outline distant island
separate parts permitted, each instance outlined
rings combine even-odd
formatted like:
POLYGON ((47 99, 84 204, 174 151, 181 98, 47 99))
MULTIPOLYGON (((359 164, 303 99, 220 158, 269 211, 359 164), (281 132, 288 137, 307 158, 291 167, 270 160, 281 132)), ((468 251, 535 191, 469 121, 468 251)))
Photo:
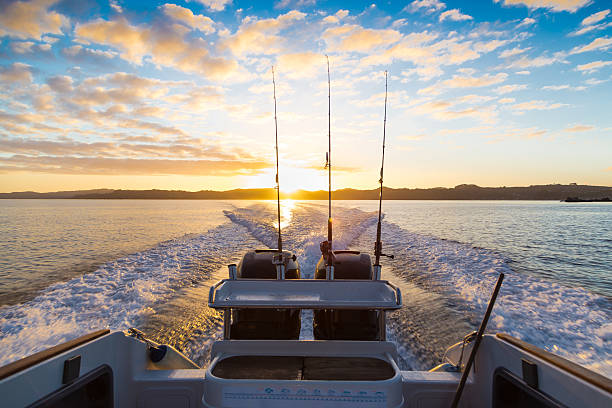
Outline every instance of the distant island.
POLYGON ((606 197, 598 199, 592 198, 594 199, 585 199, 577 197, 568 197, 562 201, 570 203, 591 202, 612 202, 612 200, 608 197, 606 197))
MULTIPOLYGON (((557 184, 543 185, 534 185, 523 187, 482 187, 472 184, 463 184, 450 188, 439 187, 433 188, 384 188, 384 199, 389 200, 549 200, 564 201, 568 198, 573 198, 584 201, 603 201, 602 198, 612 196, 612 187, 581 185, 573 183, 566 185, 557 184)), ((272 188, 260 189, 237 189, 225 191, 217 191, 205 190, 195 192, 176 190, 121 190, 105 189, 51 192, 47 193, 25 192, 0 193, 0 199, 153 199, 234 200, 238 199, 257 200, 272 200, 276 198, 276 191, 272 188)), ((378 189, 365 190, 349 189, 341 189, 333 192, 333 200, 377 200, 379 193, 378 189)), ((299 190, 292 193, 281 193, 281 198, 286 199, 311 200, 327 200, 327 191, 311 191, 299 190)))

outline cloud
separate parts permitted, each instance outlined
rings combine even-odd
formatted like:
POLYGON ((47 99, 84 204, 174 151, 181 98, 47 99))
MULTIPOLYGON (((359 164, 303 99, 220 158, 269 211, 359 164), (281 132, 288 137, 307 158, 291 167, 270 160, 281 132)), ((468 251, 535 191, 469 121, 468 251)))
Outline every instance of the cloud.
POLYGON ((610 23, 604 23, 592 25, 585 26, 569 34, 569 36, 576 36, 584 34, 593 31, 602 30, 604 29, 612 26, 612 22, 608 22, 610 23))
POLYGON ((302 52, 304 53, 281 54, 277 59, 279 70, 290 78, 296 78, 311 77, 323 71, 325 62, 324 56, 320 54, 311 52, 302 52))
POLYGON ((560 11, 564 11, 575 12, 580 8, 589 4, 593 0, 493 0, 496 2, 503 2, 504 5, 509 6, 516 6, 523 5, 531 9, 544 8, 559 12, 560 11))
POLYGON ((524 48, 516 47, 515 48, 502 51, 499 55, 500 58, 507 58, 513 56, 518 55, 527 51, 532 48, 530 47, 524 48))
POLYGON ((123 158, 55 156, 36 156, 14 155, 7 158, 0 158, 0 173, 31 172, 59 174, 98 175, 180 175, 203 176, 231 176, 257 173, 269 167, 269 163, 261 160, 252 161, 240 160, 211 160, 147 159, 123 158))
POLYGON ((232 0, 195 0, 198 2, 202 4, 208 8, 209 9, 215 11, 220 11, 224 10, 226 6, 230 5, 232 2, 232 0))
POLYGON ((609 49, 612 44, 612 38, 606 37, 600 37, 595 39, 587 45, 574 47, 570 52, 570 54, 577 54, 596 50, 603 49, 609 49))
POLYGON ((578 124, 573 126, 569 126, 564 129, 564 131, 569 132, 582 132, 589 131, 595 129, 595 127, 591 125, 588 125, 578 124))
POLYGON ((423 9, 428 13, 432 13, 443 9, 447 6, 444 3, 438 0, 416 0, 406 6, 402 11, 410 11, 414 12, 423 9))
POLYGON ((477 59, 483 54, 504 45, 505 41, 496 40, 476 42, 472 41, 463 41, 463 37, 452 36, 432 43, 440 35, 426 31, 405 34, 399 42, 381 53, 364 57, 360 62, 360 66, 377 66, 391 64, 394 60, 407 61, 412 63, 418 67, 405 73, 416 73, 423 79, 427 80, 443 74, 441 67, 449 65, 458 65, 468 61, 477 59))
POLYGON ((444 12, 440 14, 439 19, 440 22, 445 21, 443 20, 449 19, 453 21, 461 21, 470 20, 474 19, 469 15, 463 14, 457 9, 452 9, 444 12))
POLYGON ((499 68, 517 68, 521 69, 533 67, 539 67, 551 65, 555 63, 564 62, 563 56, 560 54, 549 57, 547 56, 541 56, 533 58, 530 58, 526 56, 523 56, 515 60, 508 65, 504 65, 499 68))
POLYGON ((197 29, 207 34, 215 33, 214 22, 210 17, 202 15, 194 15, 190 9, 172 4, 166 4, 161 7, 164 13, 170 17, 192 28, 197 29))
POLYGON ((391 29, 365 29, 358 25, 346 25, 325 30, 322 36, 326 41, 330 49, 334 51, 353 52, 360 52, 365 53, 370 51, 375 48, 382 46, 387 46, 397 42, 403 37, 398 31, 391 29))
POLYGON ((513 92, 526 89, 528 85, 524 84, 515 84, 511 85, 506 85, 498 87, 493 91, 496 93, 502 95, 513 92))
POLYGON ((339 23, 339 21, 347 16, 348 16, 349 12, 348 10, 339 9, 334 15, 330 15, 324 18, 322 21, 326 23, 330 23, 334 24, 339 23))
POLYGON ((604 61, 598 60, 600 61, 596 61, 576 66, 576 70, 580 71, 584 73, 588 73, 593 72, 600 69, 601 68, 607 66, 612 65, 612 61, 604 61))
POLYGON ((145 57, 149 57, 152 63, 185 71, 199 73, 213 79, 221 79, 234 73, 238 68, 237 62, 233 60, 211 56, 206 42, 200 38, 194 38, 186 39, 187 29, 182 26, 161 23, 151 26, 141 25, 137 26, 131 25, 123 16, 110 21, 99 19, 83 24, 76 24, 75 33, 79 39, 109 46, 121 51, 121 58, 138 65, 144 62, 145 57))
POLYGON ((586 26, 594 24, 606 18, 606 17, 610 12, 611 11, 608 9, 593 14, 588 17, 584 18, 581 23, 581 25, 586 26))
POLYGON ((274 6, 275 9, 299 8, 309 6, 316 4, 316 0, 281 0, 277 2, 276 2, 274 6))
POLYGON ((31 68, 29 65, 22 63, 16 62, 9 66, 0 66, 0 82, 3 82, 11 84, 18 83, 32 83, 33 78, 32 77, 31 68))
POLYGON ((477 119, 483 122, 490 123, 494 122, 496 114, 492 106, 473 107, 464 109, 453 109, 455 104, 453 102, 444 100, 439 100, 437 101, 430 101, 415 106, 412 110, 417 113, 429 115, 436 119, 447 121, 448 120, 461 119, 468 118, 477 119))
POLYGON ((221 44, 223 48, 227 48, 235 55, 240 57, 255 54, 262 54, 269 55, 281 52, 286 38, 277 35, 280 31, 289 27, 297 21, 303 20, 307 14, 294 10, 274 18, 258 20, 246 16, 236 33, 224 39, 221 44))
POLYGON ((83 45, 75 45, 62 49, 61 53, 65 56, 74 61, 91 63, 94 64, 106 63, 108 61, 104 61, 114 58, 119 55, 117 52, 104 50, 99 50, 82 46, 83 45))
POLYGON ((123 11, 122 7, 117 3, 117 0, 111 0, 109 1, 109 5, 115 12, 120 13, 124 12, 123 11))
POLYGON ((500 98, 498 101, 499 103, 504 104, 514 103, 515 101, 515 99, 513 98, 500 98))
POLYGON ((515 27, 518 28, 535 24, 536 22, 536 20, 532 18, 526 17, 515 27))
POLYGON ((52 90, 59 93, 67 93, 73 91, 73 79, 68 76, 55 76, 47 79, 47 83, 52 90))
POLYGON ((486 74, 479 77, 455 75, 450 79, 439 82, 429 87, 420 89, 417 93, 419 94, 432 95, 440 94, 444 90, 448 88, 466 88, 483 87, 493 85, 505 81, 508 76, 506 73, 499 73, 495 75, 486 74))
POLYGON ((68 25, 69 20, 64 16, 54 11, 48 9, 59 1, 57 0, 34 0, 26 2, 27 1, 3 2, 0 6, 0 36, 6 35, 23 39, 32 38, 40 39, 44 34, 48 33, 61 35, 63 27, 68 25))
POLYGON ((573 87, 568 84, 565 84, 561 85, 554 85, 544 86, 540 89, 545 90, 555 91, 564 90, 572 90, 581 91, 586 89, 587 88, 583 86, 573 87))
POLYGON ((512 109, 517 111, 540 110, 549 110, 556 109, 567 105, 559 103, 550 103, 546 101, 538 100, 533 100, 531 101, 525 102, 513 105, 512 104, 512 109))

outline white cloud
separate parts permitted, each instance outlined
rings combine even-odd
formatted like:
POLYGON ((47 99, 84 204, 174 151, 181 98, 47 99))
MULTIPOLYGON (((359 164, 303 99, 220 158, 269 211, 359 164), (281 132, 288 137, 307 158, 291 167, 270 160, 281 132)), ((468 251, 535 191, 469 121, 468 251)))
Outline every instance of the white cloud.
POLYGON ((417 93, 419 94, 432 95, 440 94, 444 90, 450 88, 468 88, 483 87, 493 85, 505 81, 508 75, 505 73, 499 73, 495 75, 486 74, 480 77, 455 75, 450 79, 445 80, 428 87, 420 89, 417 93))
POLYGON ((526 17, 515 27, 519 28, 524 26, 528 26, 536 23, 536 20, 532 18, 526 17))
POLYGON ((427 13, 432 13, 443 9, 447 6, 444 3, 438 0, 415 0, 403 9, 405 11, 417 11, 424 8, 427 13))
POLYGON ((588 17, 582 20, 581 25, 586 26, 594 24, 606 18, 606 17, 610 12, 609 8, 608 9, 593 14, 588 17))
POLYGON ((516 47, 515 48, 502 51, 499 55, 500 58, 507 58, 513 56, 518 55, 527 51, 532 48, 530 47, 524 48, 516 47))
POLYGON ((122 13, 123 11, 122 7, 120 6, 116 0, 110 0, 109 4, 112 9, 116 12, 118 13, 122 13))
POLYGON ((597 31, 602 30, 609 27, 612 27, 612 22, 607 22, 609 23, 604 23, 592 25, 583 26, 583 27, 569 34, 569 36, 577 36, 593 31, 597 31))
POLYGON ((600 37, 595 39, 590 43, 586 45, 574 47, 570 52, 570 54, 575 54, 587 52, 602 49, 609 49, 612 44, 612 38, 606 37, 600 37))
POLYGON ((501 95, 517 91, 526 89, 528 85, 524 84, 515 84, 511 85, 506 85, 498 87, 494 89, 494 92, 501 95))
POLYGON ((205 6, 211 10, 216 11, 220 11, 224 10, 226 6, 232 3, 232 0, 195 0, 197 1, 205 6))
POLYGON ((582 86, 573 87, 568 84, 563 84, 561 85, 552 85, 544 86, 540 89, 545 90, 553 91, 568 90, 581 91, 586 89, 586 87, 582 86))
POLYGON ((524 102, 518 104, 512 105, 512 109, 517 111, 538 110, 548 110, 557 109, 561 107, 566 106, 565 104, 557 103, 550 103, 546 101, 538 100, 534 100, 530 101, 524 102))
POLYGON ((447 19, 455 21, 461 21, 470 20, 474 19, 469 15, 463 14, 457 9, 452 9, 444 12, 440 14, 439 19, 440 23, 441 22, 447 19))
POLYGON ((545 8, 554 11, 564 11, 575 12, 580 8, 589 4, 593 0, 493 0, 496 2, 503 2, 504 5, 509 6, 518 6, 522 5, 532 9, 541 8, 545 8))
POLYGON ((588 73, 593 72, 600 69, 601 68, 607 66, 612 65, 612 61, 603 61, 599 60, 601 61, 595 61, 590 63, 579 65, 575 69, 584 73, 588 73))
POLYGON ((512 62, 508 65, 501 66, 507 68, 519 68, 540 67, 555 64, 553 63, 565 62, 561 55, 556 55, 551 57, 542 56, 531 58, 524 56, 512 62))
POLYGON ((172 4, 166 4, 161 7, 166 15, 191 27, 199 30, 205 33, 210 34, 215 31, 214 22, 211 18, 201 15, 194 15, 191 9, 172 4))
POLYGON ((274 8, 279 9, 283 9, 292 8, 294 9, 309 6, 316 4, 316 0, 279 0, 274 6, 274 8))

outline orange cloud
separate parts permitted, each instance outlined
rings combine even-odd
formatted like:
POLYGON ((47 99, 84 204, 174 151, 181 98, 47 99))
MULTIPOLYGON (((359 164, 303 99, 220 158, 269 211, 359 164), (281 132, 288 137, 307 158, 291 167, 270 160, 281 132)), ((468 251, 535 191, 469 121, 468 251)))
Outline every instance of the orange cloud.
POLYGON ((5 2, 0 8, 0 36, 6 35, 23 39, 30 38, 35 38, 40 39, 45 33, 58 34, 62 34, 61 28, 68 25, 69 20, 64 16, 54 11, 47 10, 59 0, 32 0, 30 1, 25 1, 5 2))
POLYGON ((145 25, 133 26, 123 16, 114 20, 108 21, 100 19, 84 24, 78 24, 75 28, 75 34, 79 39, 110 46, 121 51, 121 57, 135 64, 142 64, 145 57, 149 57, 154 64, 170 67, 185 71, 199 73, 214 79, 219 79, 233 74, 238 68, 237 62, 233 60, 211 56, 206 42, 199 38, 186 40, 185 37, 189 30, 185 27, 180 25, 161 24, 149 27, 145 25))

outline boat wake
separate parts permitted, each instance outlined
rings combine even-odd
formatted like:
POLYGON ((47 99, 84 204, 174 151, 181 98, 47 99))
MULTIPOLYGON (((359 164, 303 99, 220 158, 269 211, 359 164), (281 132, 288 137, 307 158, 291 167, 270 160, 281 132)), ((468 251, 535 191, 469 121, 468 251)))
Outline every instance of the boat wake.
MULTIPOLYGON (((117 330, 138 327, 154 339, 178 347, 201 366, 207 364, 211 343, 220 337, 222 323, 220 314, 206 307, 208 288, 214 281, 227 277, 226 264, 238 261, 245 250, 260 247, 277 247, 276 216, 274 205, 265 202, 224 211, 228 221, 203 234, 187 236, 161 243, 155 247, 100 266, 96 271, 68 281, 50 286, 29 302, 0 309, 0 365, 91 331, 105 327, 117 330)), ((608 299, 581 288, 568 288, 552 281, 516 273, 502 254, 465 244, 413 233, 386 221, 382 229, 385 252, 395 254, 395 260, 384 260, 383 277, 402 288, 405 307, 388 317, 388 337, 399 345, 402 369, 427 369, 438 363, 445 349, 478 326, 498 274, 504 271, 506 278, 489 324, 489 332, 503 331, 558 354, 610 377, 612 373, 612 308, 608 299)), ((282 214, 283 246, 298 256, 304 278, 312 278, 320 254, 319 243, 327 237, 327 206, 314 203, 284 201, 282 214)), ((376 213, 334 205, 334 249, 356 249, 371 253, 373 248, 376 213)), ((304 311, 301 338, 312 338, 311 313, 304 311)))

